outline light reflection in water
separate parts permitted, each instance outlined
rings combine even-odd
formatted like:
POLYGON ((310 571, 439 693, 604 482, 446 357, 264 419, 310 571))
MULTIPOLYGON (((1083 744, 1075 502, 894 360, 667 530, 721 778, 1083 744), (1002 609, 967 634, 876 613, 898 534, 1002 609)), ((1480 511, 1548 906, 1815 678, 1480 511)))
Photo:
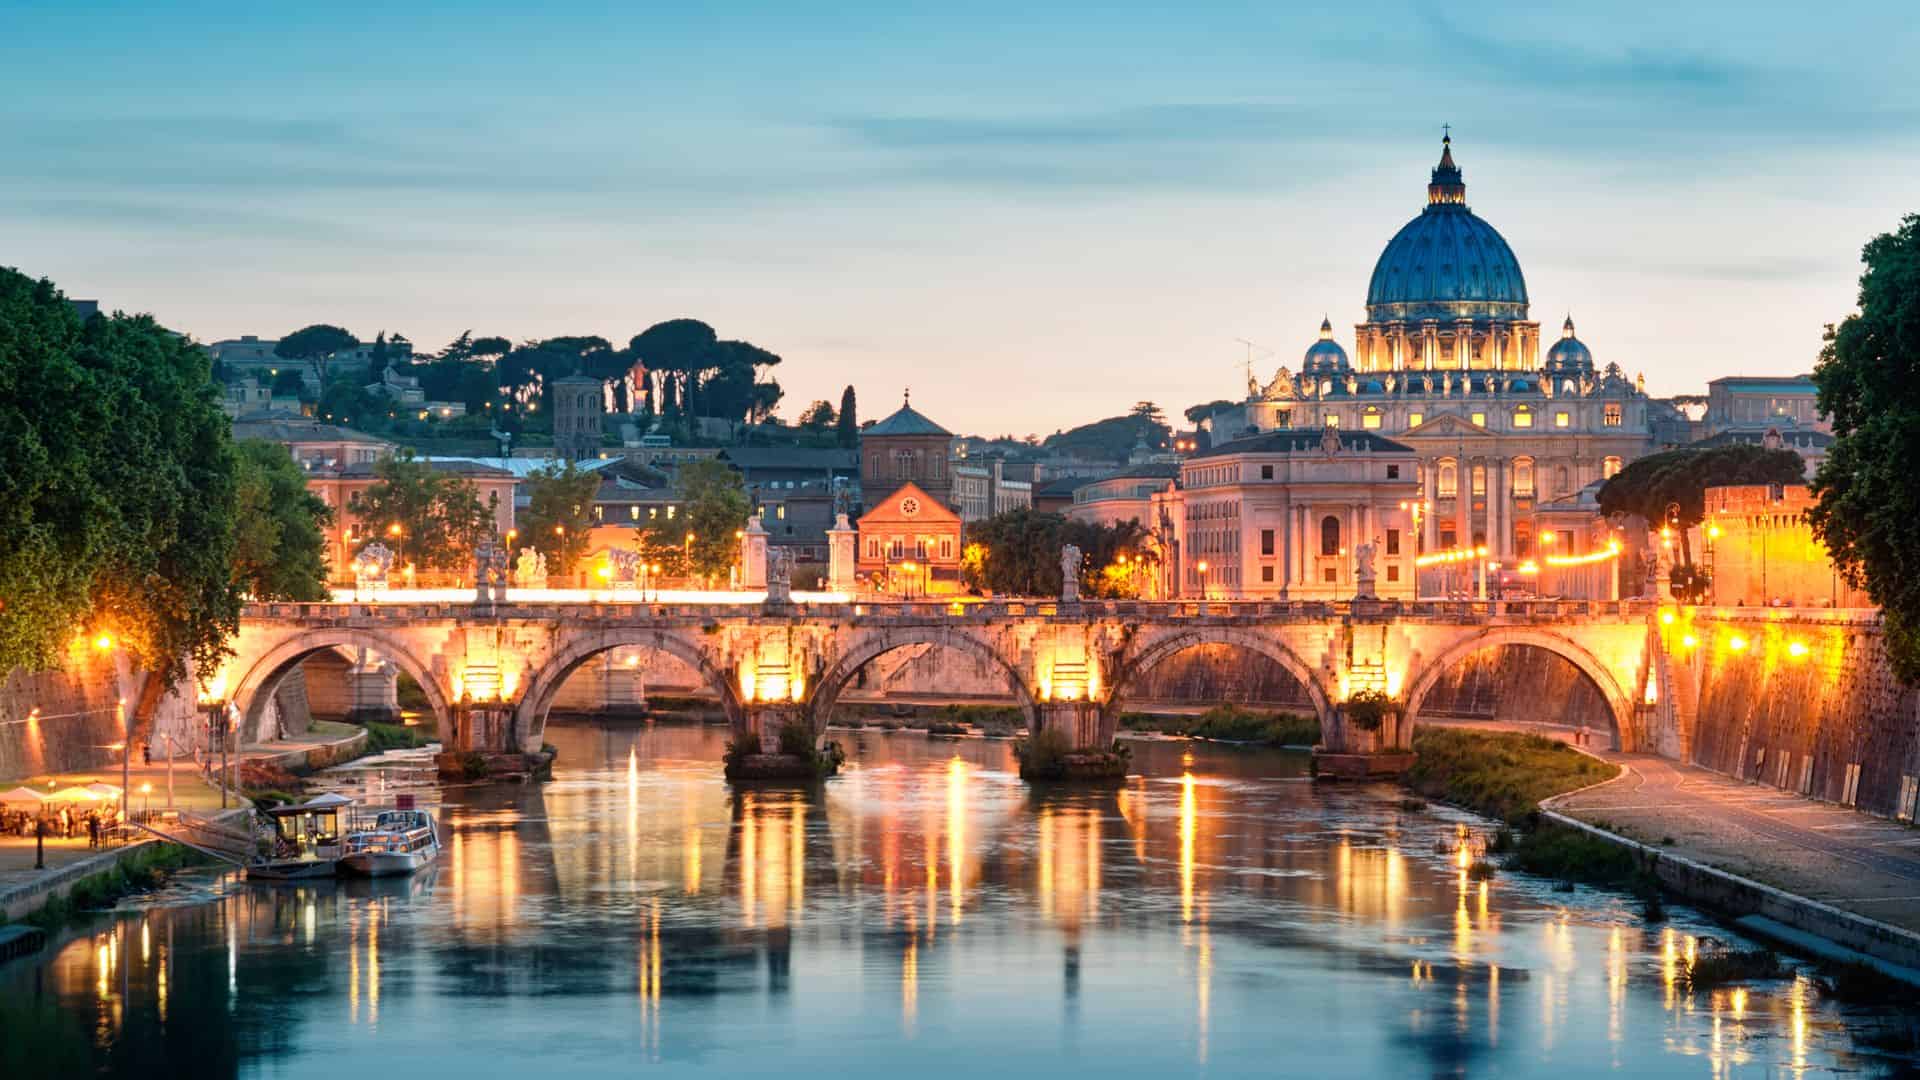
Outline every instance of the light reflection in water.
POLYGON ((1280 780, 1295 758, 1172 744, 1140 744, 1135 757, 1145 773, 1113 792, 1033 792, 1016 780, 1004 743, 860 734, 850 770, 819 789, 730 791, 716 777, 720 732, 662 729, 634 735, 553 728, 564 766, 551 786, 455 788, 442 795, 447 847, 440 867, 410 880, 266 890, 201 877, 199 898, 152 905, 30 962, 0 967, 0 1009, 45 987, 86 1029, 42 1026, 109 1062, 136 1045, 183 1047, 178 1031, 228 1047, 203 1075, 317 1072, 378 1072, 383 1061, 425 1054, 472 1073, 539 1069, 523 1040, 571 1047, 570 1072, 618 1074, 640 1060, 691 1069, 801 1069, 823 1060, 843 1074, 898 1076, 912 1066, 886 1049, 910 1037, 918 1061, 1167 1075, 1204 1067, 1227 1075, 1272 1069, 1271 1015, 1313 1016, 1286 1031, 1302 1062, 1348 1054, 1411 1074, 1613 1070, 1632 1075, 1826 1072, 1852 1062, 1843 1016, 1802 978, 1689 994, 1683 977, 1705 927, 1678 911, 1673 925, 1644 931, 1624 900, 1554 891, 1520 876, 1464 877, 1484 836, 1445 811, 1399 816, 1393 790, 1280 780))

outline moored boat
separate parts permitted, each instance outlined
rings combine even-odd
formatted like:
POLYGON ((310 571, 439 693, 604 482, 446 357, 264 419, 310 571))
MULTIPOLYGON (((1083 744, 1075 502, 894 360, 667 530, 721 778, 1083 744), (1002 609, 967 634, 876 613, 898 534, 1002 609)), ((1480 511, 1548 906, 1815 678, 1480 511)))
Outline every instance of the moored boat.
POLYGON ((342 873, 371 877, 392 876, 410 874, 433 862, 441 851, 432 815, 422 809, 380 811, 370 827, 350 832, 346 838, 345 851, 338 863, 342 873))
POLYGON ((262 812, 273 827, 273 855, 248 863, 245 869, 248 880, 297 881, 333 878, 336 874, 338 861, 344 852, 340 816, 352 803, 351 798, 329 792, 304 802, 273 807, 262 812))

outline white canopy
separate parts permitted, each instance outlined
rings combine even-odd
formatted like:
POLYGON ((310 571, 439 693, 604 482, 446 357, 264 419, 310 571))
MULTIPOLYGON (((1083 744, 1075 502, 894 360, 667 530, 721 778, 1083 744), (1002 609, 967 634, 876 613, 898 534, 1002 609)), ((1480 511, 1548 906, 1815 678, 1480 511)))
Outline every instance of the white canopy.
POLYGON ((0 793, 0 803, 8 804, 40 806, 47 801, 47 796, 29 787, 22 786, 0 793))
POLYGON ((96 781, 86 784, 85 787, 103 798, 118 799, 122 793, 122 789, 114 784, 96 781))
POLYGON ((59 790, 47 796, 45 801, 52 802, 93 802, 100 801, 101 795, 87 787, 76 785, 59 790))
POLYGON ((276 806, 266 812, 272 815, 281 816, 312 812, 323 812, 334 811, 352 804, 354 800, 341 794, 328 792, 301 803, 276 806))

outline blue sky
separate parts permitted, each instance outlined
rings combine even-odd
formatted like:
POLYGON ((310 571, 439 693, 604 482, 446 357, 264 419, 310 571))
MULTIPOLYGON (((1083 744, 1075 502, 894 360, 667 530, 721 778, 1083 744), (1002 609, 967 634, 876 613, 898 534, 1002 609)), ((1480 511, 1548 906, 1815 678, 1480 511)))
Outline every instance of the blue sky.
POLYGON ((885 413, 910 382, 918 405, 957 431, 1043 433, 1151 399, 1176 410, 1239 391, 1245 337, 1294 367, 1325 313, 1350 346, 1372 264, 1391 234, 1420 209, 1442 122, 1452 123, 1471 205, 1515 247, 1540 321, 1551 329, 1570 310, 1598 360, 1645 374, 1654 393, 1694 392, 1718 374, 1807 371, 1824 325, 1851 310, 1860 244, 1920 207, 1919 23, 1900 4, 1486 5, 953 5, 460 5, 20 4, 0 6, 0 261, 210 340, 332 320, 363 334, 396 329, 433 348, 465 329, 520 338, 595 332, 620 342, 659 319, 690 315, 785 355, 786 414, 854 382, 869 418, 885 413))

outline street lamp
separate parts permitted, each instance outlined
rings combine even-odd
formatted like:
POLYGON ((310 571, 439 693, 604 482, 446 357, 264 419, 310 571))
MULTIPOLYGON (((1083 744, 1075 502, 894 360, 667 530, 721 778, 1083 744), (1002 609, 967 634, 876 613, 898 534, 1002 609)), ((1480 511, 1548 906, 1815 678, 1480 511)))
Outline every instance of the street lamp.
POLYGON ((1206 577, 1209 567, 1207 560, 1201 560, 1196 564, 1202 600, 1207 599, 1207 590, 1206 577))

